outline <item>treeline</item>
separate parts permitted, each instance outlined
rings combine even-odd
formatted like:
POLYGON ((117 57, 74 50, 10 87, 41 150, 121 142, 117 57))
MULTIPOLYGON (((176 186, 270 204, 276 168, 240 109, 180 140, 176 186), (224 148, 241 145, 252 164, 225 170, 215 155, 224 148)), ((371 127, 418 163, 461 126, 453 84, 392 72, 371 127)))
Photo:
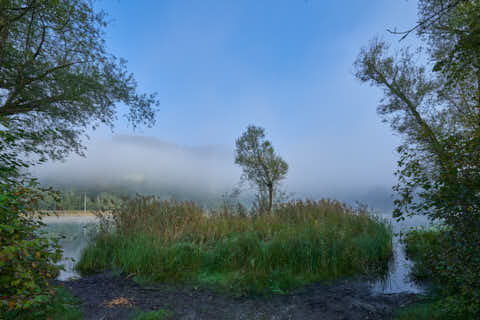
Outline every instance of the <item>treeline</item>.
MULTIPOLYGON (((146 195, 142 193, 138 193, 126 190, 100 190, 71 187, 57 188, 53 188, 57 190, 55 193, 47 193, 42 200, 38 201, 36 206, 38 210, 107 210, 118 207, 128 200, 133 199, 140 195, 146 195)), ((232 207, 243 206, 250 207, 251 200, 248 196, 242 197, 228 193, 221 195, 206 197, 208 196, 195 195, 171 191, 172 192, 160 192, 154 194, 155 198, 159 200, 188 201, 195 203, 198 206, 205 209, 218 209, 226 207, 232 207)))
POLYGON ((102 192, 98 193, 92 192, 84 192, 71 189, 73 190, 66 190, 60 191, 55 195, 46 195, 42 200, 38 202, 37 207, 40 210, 107 210, 120 206, 127 198, 127 196, 117 194, 108 192, 102 192))

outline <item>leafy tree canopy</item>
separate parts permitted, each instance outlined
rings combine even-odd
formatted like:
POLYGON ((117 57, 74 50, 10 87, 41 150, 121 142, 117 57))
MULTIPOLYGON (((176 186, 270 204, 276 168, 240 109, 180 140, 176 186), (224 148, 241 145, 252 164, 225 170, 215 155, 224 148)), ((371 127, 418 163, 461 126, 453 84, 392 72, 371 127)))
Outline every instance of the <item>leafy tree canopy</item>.
POLYGON ((369 46, 362 49, 355 63, 357 79, 384 89, 384 97, 377 111, 404 139, 404 143, 398 148, 401 158, 398 171, 399 183, 396 188, 402 197, 397 203, 396 215, 400 216, 404 213, 426 213, 435 218, 447 219, 448 223, 454 224, 473 219, 479 214, 480 178, 480 46, 479 38, 480 14, 480 1, 420 0, 419 5, 419 22, 411 31, 416 30, 418 36, 427 42, 427 50, 423 52, 419 50, 413 52, 407 46, 392 54, 388 44, 377 38, 371 41, 369 46), (423 199, 421 203, 414 202, 415 194, 423 199), (426 55, 429 59, 423 66, 419 63, 426 55), (466 219, 458 219, 459 214, 466 219))
POLYGON ((267 194, 269 199, 263 199, 267 202, 264 209, 271 212, 275 189, 280 181, 284 179, 288 170, 288 165, 280 156, 276 154, 270 141, 265 139, 265 133, 263 128, 250 125, 240 138, 236 139, 236 148, 235 163, 241 166, 243 171, 242 179, 247 181, 257 188, 260 195, 267 194))
POLYGON ((85 135, 85 131, 103 124, 111 127, 117 115, 116 107, 120 102, 130 107, 126 117, 134 127, 141 124, 153 126, 155 119, 155 112, 158 102, 155 94, 141 94, 137 92, 137 84, 132 74, 127 72, 125 60, 119 59, 106 51, 104 37, 106 22, 104 12, 94 10, 92 0, 0 0, 0 117, 1 125, 13 134, 21 129, 24 139, 16 142, 17 149, 28 154, 35 154, 41 158, 63 159, 69 152, 82 153, 81 137, 85 135))
POLYGON ((386 42, 377 38, 371 41, 370 45, 362 49, 355 63, 356 75, 358 79, 383 89, 384 96, 377 110, 384 120, 405 139, 398 149, 400 156, 397 173, 398 183, 394 188, 400 197, 395 202, 394 216, 401 218, 406 214, 424 214, 445 224, 446 228, 441 240, 447 249, 438 254, 429 251, 429 257, 434 261, 435 273, 442 286, 443 304, 454 319, 477 319, 480 314, 480 258, 478 249, 480 245, 480 153, 480 0, 419 0, 419 19, 417 25, 403 33, 403 38, 415 31, 418 37, 426 42, 426 50, 411 50, 406 46, 393 54, 386 42))

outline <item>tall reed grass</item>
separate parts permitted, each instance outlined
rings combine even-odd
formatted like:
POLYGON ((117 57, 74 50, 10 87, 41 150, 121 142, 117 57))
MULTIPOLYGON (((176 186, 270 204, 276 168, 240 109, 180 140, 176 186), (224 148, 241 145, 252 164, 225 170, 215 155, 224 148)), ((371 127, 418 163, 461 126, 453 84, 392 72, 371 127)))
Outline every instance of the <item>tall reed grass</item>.
POLYGON ((315 201, 293 201, 282 204, 271 214, 248 215, 227 209, 207 214, 193 203, 166 201, 159 201, 154 198, 137 198, 111 214, 113 226, 104 221, 102 230, 83 253, 76 269, 83 273, 99 272, 108 269, 114 269, 129 274, 155 281, 185 282, 228 289, 237 292, 269 293, 274 292, 282 293, 300 285, 322 280, 330 280, 362 274, 380 274, 385 272, 392 253, 392 233, 390 227, 364 210, 355 210, 336 201, 327 200, 315 201))

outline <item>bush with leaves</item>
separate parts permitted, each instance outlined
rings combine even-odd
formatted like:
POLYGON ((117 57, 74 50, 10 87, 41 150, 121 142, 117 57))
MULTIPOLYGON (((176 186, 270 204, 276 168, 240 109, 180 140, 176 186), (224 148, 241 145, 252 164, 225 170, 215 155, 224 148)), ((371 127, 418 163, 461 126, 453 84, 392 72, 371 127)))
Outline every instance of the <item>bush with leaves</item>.
POLYGON ((51 239, 41 234, 39 229, 44 225, 41 220, 41 215, 34 215, 32 209, 45 190, 38 190, 36 180, 19 180, 18 168, 28 166, 12 152, 8 153, 10 143, 16 140, 8 133, 3 131, 1 136, 5 139, 0 139, 0 163, 2 175, 0 181, 0 314, 2 319, 39 319, 46 318, 49 312, 50 304, 55 294, 55 289, 49 282, 56 277, 61 267, 54 264, 62 258, 62 251, 56 239, 51 239))
POLYGON ((441 313, 454 319, 474 319, 480 312, 480 289, 479 275, 480 271, 480 262, 476 253, 474 248, 464 239, 458 238, 459 232, 443 227, 439 229, 425 230, 414 230, 407 232, 403 240, 406 246, 407 256, 415 262, 412 272, 413 277, 420 281, 428 281, 432 286, 432 297, 435 301, 436 307, 441 313))

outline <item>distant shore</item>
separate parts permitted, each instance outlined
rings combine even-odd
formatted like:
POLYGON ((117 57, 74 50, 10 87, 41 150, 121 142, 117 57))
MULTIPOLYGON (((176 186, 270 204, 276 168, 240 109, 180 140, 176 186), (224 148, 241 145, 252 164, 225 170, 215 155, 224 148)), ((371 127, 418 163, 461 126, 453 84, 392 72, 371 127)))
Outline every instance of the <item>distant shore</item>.
POLYGON ((35 213, 35 217, 41 217, 41 220, 45 223, 70 222, 93 222, 99 218, 95 215, 95 211, 71 210, 41 210, 43 214, 35 213))
MULTIPOLYGON (((95 210, 45 210, 39 210, 34 213, 38 216, 40 212, 42 213, 46 213, 47 216, 53 217, 57 216, 61 217, 66 216, 95 216, 95 210)), ((45 216, 45 214, 41 215, 45 216)))

